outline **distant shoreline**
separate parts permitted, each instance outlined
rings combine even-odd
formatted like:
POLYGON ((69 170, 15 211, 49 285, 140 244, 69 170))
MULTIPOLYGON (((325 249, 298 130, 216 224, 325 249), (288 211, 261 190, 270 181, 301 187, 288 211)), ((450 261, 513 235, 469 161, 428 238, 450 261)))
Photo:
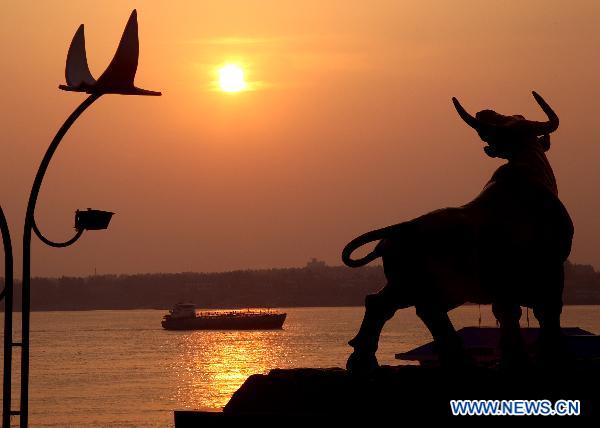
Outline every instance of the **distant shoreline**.
MULTIPOLYGON (((31 307, 33 311, 129 310, 144 309, 168 310, 178 302, 192 302, 202 309, 266 308, 285 307, 363 307, 365 296, 379 291, 387 282, 381 265, 375 265, 354 269, 344 266, 329 266, 313 258, 305 267, 234 271, 218 273, 199 273, 189 272, 172 274, 98 275, 85 277, 31 278, 31 307)), ((565 287, 563 299, 566 305, 600 305, 600 274, 588 265, 579 265, 567 262, 565 266, 565 287)), ((16 280, 14 294, 14 310, 20 310, 21 282, 16 280)), ((1 311, 4 302, 0 302, 1 311)))
MULTIPOLYGON (((312 305, 308 306, 274 306, 270 307, 264 306, 236 307, 199 307, 197 311, 212 310, 235 310, 256 309, 273 309, 282 310, 286 309, 319 308, 362 308, 362 305, 312 305)), ((99 308, 67 309, 32 310, 32 312, 88 312, 111 311, 162 311, 166 312, 172 307, 164 308, 99 308)), ((577 306, 600 307, 600 304, 565 304, 564 307, 577 306)), ((476 306, 478 304, 468 303, 460 306, 476 306)), ((490 306, 490 304, 483 304, 480 306, 490 306)), ((20 310, 15 310, 14 313, 20 313, 20 310)), ((0 313, 4 312, 3 308, 1 308, 0 313)))

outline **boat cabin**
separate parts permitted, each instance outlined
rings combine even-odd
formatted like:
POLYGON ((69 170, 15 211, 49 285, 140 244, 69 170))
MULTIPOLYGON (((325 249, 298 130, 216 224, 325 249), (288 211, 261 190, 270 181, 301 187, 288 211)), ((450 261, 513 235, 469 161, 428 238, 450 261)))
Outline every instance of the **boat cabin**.
POLYGON ((196 318, 196 306, 191 303, 178 303, 169 311, 171 318, 175 319, 176 318, 196 318))

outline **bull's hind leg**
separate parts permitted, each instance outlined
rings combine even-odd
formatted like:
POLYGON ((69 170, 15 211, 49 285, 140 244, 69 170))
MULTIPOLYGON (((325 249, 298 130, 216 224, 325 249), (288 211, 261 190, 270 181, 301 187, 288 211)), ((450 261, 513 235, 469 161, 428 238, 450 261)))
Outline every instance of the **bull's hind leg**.
POLYGON ((540 332, 537 343, 537 356, 541 364, 553 364, 563 362, 568 360, 569 356, 566 348, 566 344, 560 328, 560 317, 562 304, 557 303, 553 304, 547 303, 543 303, 534 305, 534 313, 540 325, 540 332))
POLYGON ((521 307, 517 304, 505 302, 493 302, 492 309, 494 315, 500 324, 500 333, 501 367, 506 368, 519 368, 527 365, 528 360, 521 334, 519 321, 521 317, 522 313, 521 307))
POLYGON ((533 307, 534 314, 540 325, 540 335, 538 341, 538 345, 540 356, 544 361, 553 361, 565 359, 568 355, 563 335, 561 330, 560 319, 563 305, 562 298, 562 294, 564 283, 564 273, 562 263, 553 270, 548 269, 546 274, 543 278, 541 286, 546 287, 544 295, 533 307))
POLYGON ((388 284, 376 294, 368 295, 365 299, 365 314, 358 333, 355 337, 348 342, 354 349, 347 362, 347 370, 354 374, 361 375, 365 375, 370 373, 378 367, 378 363, 375 355, 378 348, 378 344, 381 332, 386 322, 393 317, 397 309, 411 305, 402 306, 398 300, 394 289, 388 284))
POLYGON ((536 304, 533 309, 535 315, 540 325, 540 334, 539 339, 541 344, 545 346, 559 344, 562 336, 560 324, 560 317, 562 309, 562 302, 555 302, 554 304, 546 303, 536 304))
POLYGON ((452 367, 463 366, 470 366, 472 362, 465 352, 462 342, 452 324, 445 309, 436 305, 420 304, 416 306, 416 313, 430 331, 434 340, 434 345, 442 366, 448 366, 452 367))

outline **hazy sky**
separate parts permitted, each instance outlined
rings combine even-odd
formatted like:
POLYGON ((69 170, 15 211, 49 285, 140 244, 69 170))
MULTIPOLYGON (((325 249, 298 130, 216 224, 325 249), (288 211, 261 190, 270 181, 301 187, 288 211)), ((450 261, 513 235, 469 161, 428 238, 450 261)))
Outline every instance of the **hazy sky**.
POLYGON ((600 265, 600 202, 600 134, 597 117, 600 113, 600 2, 596 1, 331 1, 91 1, 5 2, 0 19, 1 80, 0 123, 0 201, 8 215, 20 270, 22 223, 31 183, 42 156, 58 127, 84 96, 56 89, 64 80, 64 61, 71 38, 78 25, 85 22, 89 64, 96 77, 110 61, 131 9, 138 8, 141 50, 136 83, 145 88, 163 91, 163 98, 106 96, 84 114, 58 150, 42 188, 36 216, 38 225, 55 241, 72 235, 74 209, 93 207, 117 212, 108 231, 86 233, 77 245, 63 250, 48 248, 34 239, 33 274, 54 276, 105 273, 204 271, 303 265, 311 255, 339 265, 341 248, 354 236, 370 229, 402 221, 436 208, 463 204, 476 195, 501 161, 486 157, 476 134, 457 117, 449 98, 456 95, 472 112, 489 107, 505 113, 522 113, 534 119, 544 119, 529 91, 538 89, 562 118, 549 155, 559 182, 559 190, 577 228, 572 261, 600 265), (229 60, 242 64, 254 90, 233 94, 214 91, 215 68, 229 60))

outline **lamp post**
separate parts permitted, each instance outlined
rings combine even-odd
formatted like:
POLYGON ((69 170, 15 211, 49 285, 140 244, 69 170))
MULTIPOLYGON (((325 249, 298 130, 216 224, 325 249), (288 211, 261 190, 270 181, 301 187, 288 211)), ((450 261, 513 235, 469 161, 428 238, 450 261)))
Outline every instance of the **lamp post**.
MULTIPOLYGON (((33 231, 42 242, 53 247, 66 247, 76 242, 81 236, 84 230, 97 230, 106 228, 113 213, 97 210, 77 211, 75 218, 75 235, 69 240, 62 242, 54 242, 44 236, 37 226, 35 219, 35 208, 42 183, 51 160, 61 141, 70 128, 83 112, 104 94, 137 95, 161 95, 161 93, 138 88, 133 84, 138 65, 139 47, 137 19, 135 9, 131 14, 113 59, 102 75, 96 81, 90 72, 87 61, 85 46, 84 28, 82 24, 76 32, 68 52, 65 73, 67 84, 58 86, 62 90, 88 93, 89 95, 71 114, 60 128, 46 151, 34 180, 28 201, 25 219, 23 237, 22 314, 21 392, 20 411, 11 413, 20 415, 20 427, 28 427, 29 367, 30 343, 30 285, 31 263, 31 240, 33 231)), ((7 379, 5 375, 4 399, 10 401, 10 385, 6 386, 7 379)), ((3 428, 7 419, 3 414, 3 428)))

